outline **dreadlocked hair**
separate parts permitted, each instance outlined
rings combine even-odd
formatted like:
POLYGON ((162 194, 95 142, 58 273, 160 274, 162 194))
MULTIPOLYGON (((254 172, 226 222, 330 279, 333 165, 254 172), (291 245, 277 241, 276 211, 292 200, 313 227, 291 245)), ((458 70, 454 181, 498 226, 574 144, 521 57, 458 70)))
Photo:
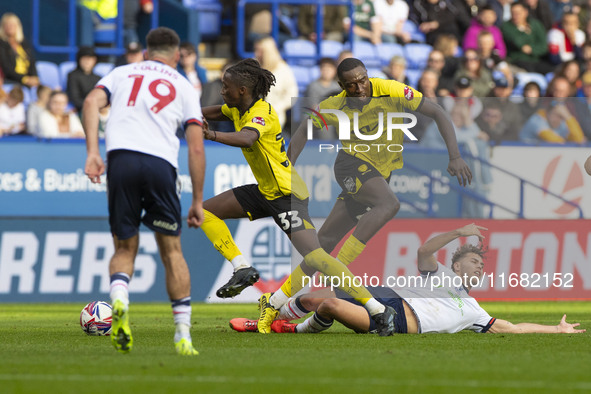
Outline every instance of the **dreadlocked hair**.
POLYGON ((487 247, 481 243, 477 245, 466 243, 457 249, 454 253, 452 257, 452 268, 454 263, 458 261, 464 256, 469 253, 473 253, 478 255, 484 260, 486 256, 485 256, 488 251, 488 247, 487 247))
POLYGON ((245 59, 227 69, 226 73, 231 74, 232 80, 241 85, 246 87, 251 91, 253 96, 264 99, 270 91, 271 86, 275 85, 276 77, 269 71, 262 68, 257 60, 253 59, 245 59))

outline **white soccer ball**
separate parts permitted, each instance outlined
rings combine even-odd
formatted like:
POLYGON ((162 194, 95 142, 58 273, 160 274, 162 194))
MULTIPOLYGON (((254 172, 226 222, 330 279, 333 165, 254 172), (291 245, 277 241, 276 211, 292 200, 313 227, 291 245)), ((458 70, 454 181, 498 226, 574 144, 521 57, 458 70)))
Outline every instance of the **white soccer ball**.
POLYGON ((111 334, 112 312, 112 306, 106 302, 102 301, 96 301, 88 304, 82 309, 80 316, 80 324, 82 329, 86 334, 94 336, 107 336, 111 334))

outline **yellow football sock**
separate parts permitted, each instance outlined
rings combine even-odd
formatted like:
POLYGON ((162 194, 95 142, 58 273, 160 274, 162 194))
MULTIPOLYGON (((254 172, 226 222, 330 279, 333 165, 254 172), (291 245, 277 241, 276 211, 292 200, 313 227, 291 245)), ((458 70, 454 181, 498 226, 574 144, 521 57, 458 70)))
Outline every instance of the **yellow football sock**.
POLYGON ((230 231, 224 221, 220 219, 212 213, 204 209, 204 220, 201 226, 206 235, 215 247, 227 260, 232 261, 237 256, 242 254, 236 245, 230 231))
POLYGON ((341 262, 347 266, 355 260, 363 251, 366 245, 360 241, 352 234, 345 242, 337 255, 337 259, 341 262))
POLYGON ((285 281, 282 285, 281 289, 286 296, 290 297, 294 295, 303 288, 303 278, 307 276, 302 269, 300 265, 298 265, 291 274, 285 281))
POLYGON ((318 248, 305 256, 304 259, 307 265, 317 270, 330 277, 336 277, 339 289, 345 292, 363 305, 373 298, 370 292, 365 287, 355 285, 356 280, 354 280, 355 277, 346 266, 331 256, 321 248, 318 248))

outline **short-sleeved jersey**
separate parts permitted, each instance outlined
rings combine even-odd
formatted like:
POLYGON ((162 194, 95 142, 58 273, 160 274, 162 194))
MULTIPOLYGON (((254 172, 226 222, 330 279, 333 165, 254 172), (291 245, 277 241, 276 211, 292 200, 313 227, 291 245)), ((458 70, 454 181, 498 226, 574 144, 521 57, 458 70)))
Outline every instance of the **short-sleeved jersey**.
POLYGON ((422 281, 421 286, 405 287, 399 287, 393 288, 399 296, 405 300, 414 311, 418 321, 420 333, 455 333, 467 329, 482 333, 487 332, 495 321, 478 303, 474 298, 469 295, 467 290, 463 285, 458 287, 453 286, 452 278, 459 277, 452 270, 437 262, 438 267, 436 271, 421 274, 422 281), (432 288, 432 281, 437 278, 434 283, 432 288))
POLYGON ((263 196, 268 200, 273 200, 279 197, 293 195, 302 200, 308 198, 308 192, 305 184, 293 167, 287 156, 280 124, 276 113, 270 104, 259 98, 241 117, 238 108, 230 108, 225 103, 222 107, 222 113, 233 121, 236 132, 248 127, 257 131, 259 139, 250 148, 242 148, 243 153, 258 183, 258 187, 263 196))
MULTIPOLYGON (((384 147, 393 144, 402 145, 404 134, 402 130, 393 130, 392 139, 388 141, 387 124, 387 113, 395 112, 400 113, 407 109, 414 112, 422 105, 424 95, 413 88, 393 80, 387 80, 376 78, 370 78, 371 88, 371 100, 358 109, 353 104, 355 99, 346 97, 347 92, 343 91, 337 95, 324 100, 319 105, 319 109, 337 109, 346 113, 350 119, 352 131, 354 126, 354 114, 358 113, 358 131, 364 135, 376 135, 380 124, 379 120, 382 116, 382 135, 378 139, 369 141, 359 139, 351 130, 351 140, 340 140, 343 147, 343 151, 370 163, 386 178, 392 171, 403 167, 402 153, 389 151, 384 147), (359 145, 371 146, 369 150, 363 149, 354 149, 359 145), (374 146, 382 144, 380 149, 374 146)), ((337 115, 321 113, 327 124, 334 126, 338 130, 338 120, 337 115)), ((393 123, 403 123, 404 118, 394 118, 393 123)))
POLYGON ((189 82, 174 69, 158 61, 145 61, 116 68, 98 82, 96 87, 104 90, 107 94, 111 108, 105 131, 107 152, 119 149, 136 151, 159 157, 167 161, 176 168, 178 167, 179 140, 176 134, 177 129, 192 124, 201 124, 202 114, 199 100, 196 92, 189 82))

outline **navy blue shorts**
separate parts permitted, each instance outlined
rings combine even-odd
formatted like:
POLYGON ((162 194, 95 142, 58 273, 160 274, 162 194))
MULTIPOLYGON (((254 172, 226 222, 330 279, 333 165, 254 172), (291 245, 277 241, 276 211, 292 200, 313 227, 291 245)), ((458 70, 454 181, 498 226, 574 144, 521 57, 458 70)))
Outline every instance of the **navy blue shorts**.
POLYGON ((308 212, 308 199, 301 200, 292 195, 280 197, 273 200, 267 200, 259 190, 257 184, 249 184, 232 189, 237 200, 251 221, 266 217, 272 217, 277 224, 287 235, 302 230, 314 228, 308 212))
MULTIPOLYGON (((377 301, 387 306, 391 306, 396 311, 395 322, 395 333, 407 333, 407 322, 403 302, 399 295, 393 290, 387 287, 367 287, 367 288, 377 301)), ((352 303, 361 306, 361 304, 346 293, 340 289, 336 289, 335 291, 336 297, 352 303)), ((377 332, 377 328, 375 322, 367 312, 370 318, 370 323, 369 332, 373 333, 377 332)))
POLYGON ((109 221, 112 234, 123 240, 130 238, 137 234, 141 221, 153 231, 167 235, 179 236, 181 228, 181 211, 179 194, 180 190, 177 183, 177 171, 169 162, 161 158, 138 152, 123 150, 115 150, 108 153, 107 158, 107 181, 109 216, 109 221))

